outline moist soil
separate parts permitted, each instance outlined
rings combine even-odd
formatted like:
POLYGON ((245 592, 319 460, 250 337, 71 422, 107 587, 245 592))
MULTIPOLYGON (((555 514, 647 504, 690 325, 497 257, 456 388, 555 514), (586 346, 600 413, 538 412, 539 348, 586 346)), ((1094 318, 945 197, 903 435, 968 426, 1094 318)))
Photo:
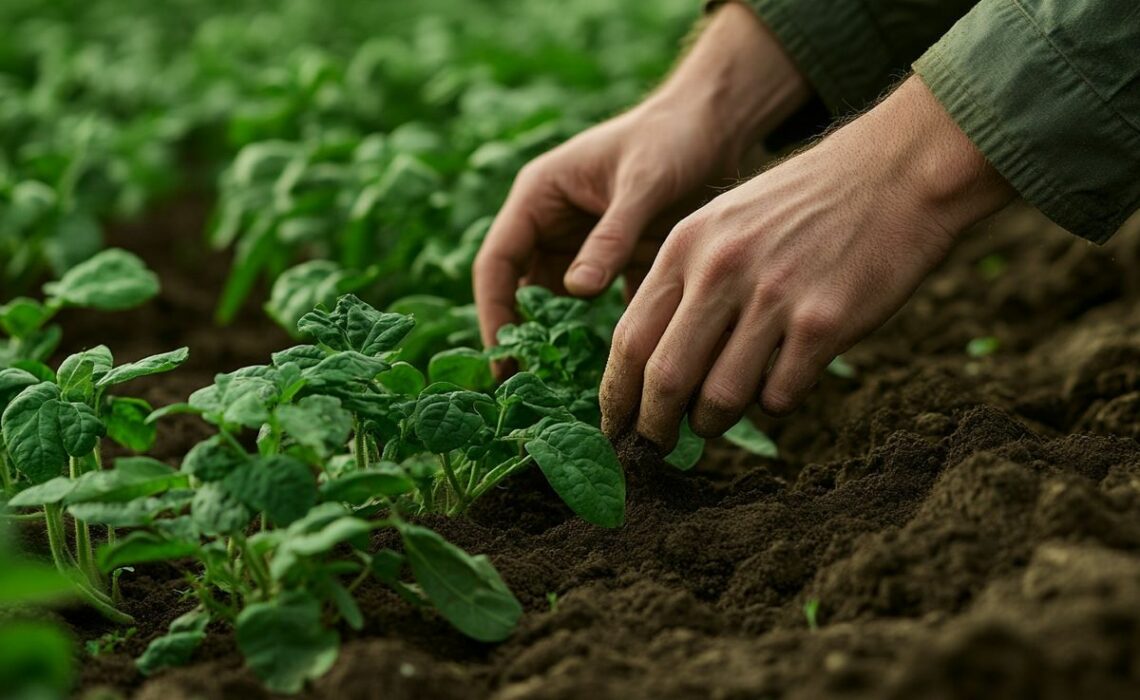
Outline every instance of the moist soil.
MULTIPOLYGON (((301 694, 306 698, 470 699, 747 698, 1140 698, 1140 380, 1140 226, 1132 225, 1101 249, 1074 238, 1029 211, 1010 210, 972 231, 901 313, 846 355, 856 377, 825 376, 804 409, 783 420, 755 416, 781 447, 780 459, 762 459, 715 441, 698 467, 684 474, 651 459, 629 465, 629 522, 619 530, 598 529, 573 518, 535 474, 519 476, 478 505, 469 519, 428 523, 472 553, 488 554, 527 610, 515 635, 497 646, 465 639, 432 612, 414 609, 380 585, 362 588, 363 631, 341 630, 345 645, 334 669, 301 694), (964 350, 971 339, 991 336, 1000 341, 996 353, 973 359, 964 350), (818 601, 815 630, 803 612, 808 601, 818 601)), ((146 221, 117 229, 113 242, 139 252, 163 276, 162 298, 134 313, 64 317, 70 350, 106 341, 122 360, 189 344, 191 364, 174 374, 140 381, 130 389, 158 405, 183 399, 218 372, 261 361, 290 341, 251 305, 231 327, 212 325, 213 304, 226 270, 226 257, 206 252, 199 238, 209 203, 194 198, 161 207, 146 221)), ((217 628, 189 666, 144 679, 130 661, 187 606, 180 582, 163 567, 142 568, 122 579, 130 611, 141 621, 137 634, 110 653, 82 659, 82 687, 148 699, 265 697, 225 629, 217 628)), ((191 417, 169 420, 155 453, 173 463, 208 430, 191 417)), ((94 639, 111 629, 89 612, 64 611, 80 640, 94 639)))

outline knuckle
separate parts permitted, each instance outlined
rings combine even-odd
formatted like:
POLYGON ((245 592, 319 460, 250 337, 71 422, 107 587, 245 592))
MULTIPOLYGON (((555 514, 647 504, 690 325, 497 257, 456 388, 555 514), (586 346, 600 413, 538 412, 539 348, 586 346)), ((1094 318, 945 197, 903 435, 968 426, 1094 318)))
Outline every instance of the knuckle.
POLYGON ((627 322, 621 321, 615 329, 611 343, 611 355, 621 361, 627 361, 632 360, 639 355, 641 348, 641 344, 638 340, 638 334, 632 329, 627 322))
POLYGON ((794 315, 791 324, 791 332, 809 344, 818 342, 829 338, 839 331, 841 324, 841 316, 833 306, 816 303, 803 308, 794 315))
POLYGON ((663 398, 674 399, 684 392, 684 378, 674 362, 656 353, 646 365, 645 376, 645 382, 646 388, 649 393, 663 398))
POLYGON ((774 416, 784 416, 794 411, 798 404, 798 400, 790 391, 780 388, 771 387, 763 392, 760 403, 763 410, 767 413, 774 416))

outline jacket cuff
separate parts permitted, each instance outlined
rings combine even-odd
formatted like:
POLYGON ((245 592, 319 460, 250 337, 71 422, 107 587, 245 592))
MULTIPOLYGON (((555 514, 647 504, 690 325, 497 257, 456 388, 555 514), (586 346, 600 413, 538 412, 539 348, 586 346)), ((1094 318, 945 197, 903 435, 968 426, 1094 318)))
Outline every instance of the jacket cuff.
MULTIPOLYGON (((877 97, 892 81, 895 66, 890 49, 882 39, 873 17, 860 2, 830 2, 826 0, 747 0, 768 28, 776 34, 783 46, 833 115, 842 115, 862 109, 877 97)), ((710 0, 705 5, 707 12, 732 0, 710 0)))
POLYGON ((1140 131, 1118 107, 1124 98, 1116 86, 1140 75, 1140 60, 1125 58, 1111 69, 1084 63, 1102 54, 1092 50, 1102 44, 1111 50, 1120 39, 1079 10, 1064 10, 1059 2, 1046 2, 1035 11, 1014 0, 983 0, 914 64, 916 72, 974 144, 1023 197, 1063 228, 1099 244, 1107 240, 1140 204, 1140 131), (1079 53, 1063 47, 1082 46, 1079 53))

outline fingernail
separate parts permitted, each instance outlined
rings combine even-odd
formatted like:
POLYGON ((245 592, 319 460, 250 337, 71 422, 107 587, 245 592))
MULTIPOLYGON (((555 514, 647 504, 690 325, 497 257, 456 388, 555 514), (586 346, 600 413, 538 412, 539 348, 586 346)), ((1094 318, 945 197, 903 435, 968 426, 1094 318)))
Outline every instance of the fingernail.
POLYGON ((590 263, 582 263, 573 268, 568 275, 568 286, 576 287, 582 289, 596 290, 600 288, 604 285, 606 277, 605 271, 597 265, 590 263))

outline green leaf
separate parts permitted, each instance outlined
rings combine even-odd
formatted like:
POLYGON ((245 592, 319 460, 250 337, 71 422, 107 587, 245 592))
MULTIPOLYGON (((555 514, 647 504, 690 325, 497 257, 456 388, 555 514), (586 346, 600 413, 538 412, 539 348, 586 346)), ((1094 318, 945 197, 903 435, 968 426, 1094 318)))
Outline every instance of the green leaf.
POLYGON ((393 469, 388 471, 373 470, 353 472, 322 484, 320 490, 321 500, 346 503, 356 506, 360 506, 380 496, 394 497, 414 491, 414 483, 400 471, 393 469))
POLYGON ((325 674, 335 662, 339 649, 339 635, 322 627, 320 602, 304 593, 289 593, 276 600, 248 605, 238 617, 235 625, 237 643, 249 666, 271 691, 292 694, 300 691, 307 680, 314 680, 325 674))
POLYGON ((968 356, 975 359, 979 359, 990 356, 999 350, 1001 345, 1000 340, 994 336, 987 336, 971 339, 967 345, 966 352, 968 356))
POLYGON ((435 354, 429 362, 429 376, 432 382, 449 382, 470 390, 481 391, 489 390, 494 384, 489 360, 482 352, 469 348, 455 348, 435 354))
POLYGON ((95 381, 104 375, 110 369, 113 362, 112 354, 106 346, 102 345, 67 357, 60 365, 56 375, 56 382, 60 387, 64 398, 71 401, 91 402, 94 393, 95 381))
POLYGON ((176 350, 147 357, 112 369, 97 381, 96 385, 101 388, 123 383, 137 378, 171 371, 185 362, 189 356, 189 349, 185 347, 176 350))
POLYGON ((228 535, 242 532, 253 518, 253 514, 241 500, 217 482, 205 483, 196 489, 191 505, 191 518, 196 528, 204 535, 228 535))
POLYGON ((74 586, 71 580, 66 577, 52 566, 32 561, 14 561, 6 560, 0 568, 0 606, 6 606, 48 603, 63 598, 71 597, 74 593, 74 586))
POLYGON ((238 452, 220 436, 216 435, 195 445, 184 457, 181 467, 182 471, 204 482, 218 481, 248 461, 247 455, 238 452))
POLYGON ((65 476, 58 476, 47 481, 27 488, 17 494, 9 500, 7 505, 11 507, 32 507, 60 503, 74 488, 76 482, 65 476))
POLYGON ((55 382, 56 378, 55 372, 49 367, 42 362, 34 360, 21 360, 12 363, 12 368, 22 370, 29 373, 34 376, 40 381, 45 382, 55 382))
POLYGON ((311 448, 319 455, 326 457, 345 445, 353 426, 353 416, 341 407, 341 402, 334 397, 315 395, 303 398, 296 404, 279 406, 276 410, 276 416, 283 429, 297 442, 311 448))
POLYGON ((584 300, 563 296, 558 296, 546 288, 537 286, 527 286, 519 289, 516 293, 516 301, 525 320, 539 323, 544 326, 551 327, 559 323, 581 319, 587 313, 589 306, 584 300))
POLYGON ((0 685, 7 697, 18 698, 64 697, 73 690, 74 666, 74 645, 71 639, 61 628, 49 623, 12 620, 6 620, 0 631, 0 685))
POLYGON ((376 381, 393 393, 414 396, 418 395, 427 384, 422 373, 411 364, 404 362, 396 362, 387 370, 381 373, 376 377, 376 381))
POLYGON ((155 534, 143 531, 134 531, 112 545, 104 545, 97 551, 97 558, 100 569, 105 573, 109 573, 115 569, 125 566, 158 561, 170 561, 197 554, 199 550, 198 543, 186 540, 170 540, 155 534))
POLYGON ((347 589, 337 581, 330 580, 327 587, 329 595, 344 621, 353 629, 359 631, 363 628, 364 620, 362 611, 347 589))
POLYGON ((153 446, 158 431, 154 423, 146 421, 153 411, 149 403, 141 399, 118 397, 111 397, 108 411, 103 412, 108 437, 118 444, 134 452, 145 452, 153 446))
POLYGON ((313 387, 333 387, 370 381, 380 373, 389 368, 389 363, 371 356, 351 350, 335 352, 327 356, 316 365, 303 371, 302 375, 313 387))
POLYGON ((410 317, 399 314, 381 312, 349 293, 341 297, 331 313, 321 306, 302 317, 298 323, 298 330, 302 335, 312 337, 329 348, 342 351, 353 350, 372 357, 393 349, 415 325, 415 321, 410 317))
POLYGON ((58 282, 49 283, 43 288, 46 294, 65 305, 106 310, 122 310, 136 306, 155 296, 159 290, 159 283, 156 275, 147 268, 141 259, 129 252, 119 249, 107 249, 70 269, 58 282))
POLYGON ((463 633, 477 640, 488 642, 500 641, 510 635, 522 613, 522 608, 485 555, 473 557, 427 528, 405 523, 399 526, 407 559, 417 581, 427 596, 444 617, 463 633))
POLYGON ((339 295, 358 289, 370 281, 369 276, 346 270, 331 260, 314 260, 299 264, 281 273, 274 282, 269 301, 264 305, 268 315, 289 332, 295 332, 299 320, 317 306, 334 303, 339 295))
MULTIPOLYGON (((417 403, 414 416, 415 433, 430 451, 436 453, 445 453, 466 445, 486 423, 483 418, 474 408, 476 402, 488 402, 484 395, 467 391, 450 391, 438 394, 428 393, 422 394, 417 403)), ((430 386, 425 392, 431 390, 430 386)))
POLYGON ((26 338, 41 328, 51 316, 52 312, 36 300, 25 297, 17 297, 0 307, 0 329, 13 338, 26 338))
POLYGON ((115 460, 114 469, 88 472, 76 480, 75 487, 66 498, 66 503, 105 502, 122 502, 163 492, 173 488, 184 488, 189 486, 189 477, 154 459, 147 457, 128 457, 115 460))
POLYGON ((599 429, 582 422, 550 422, 540 430, 537 436, 527 442, 525 448, 538 464, 550 484, 568 506, 581 517, 589 522, 605 527, 619 527, 624 521, 626 491, 624 473, 612 446, 599 429))
POLYGON ((190 489, 176 489, 155 497, 137 499, 124 502, 92 502, 75 504, 68 506, 68 511, 74 518, 90 523, 104 524, 114 527, 139 527, 153 524, 164 513, 182 508, 189 504, 194 494, 190 489))
POLYGON ((42 383, 25 388, 6 408, 0 420, 5 445, 14 465, 34 483, 41 483, 61 474, 70 456, 84 456, 94 448, 105 429, 89 406, 79 403, 67 403, 60 401, 60 389, 54 384, 42 383))
POLYGON ((856 369, 841 355, 835 357, 826 369, 830 373, 835 376, 846 379, 853 379, 856 375, 856 369))
POLYGON ((317 485, 310 468, 302 462, 286 455, 275 455, 254 460, 233 471, 223 479, 223 486, 253 510, 264 513, 274 525, 285 526, 304 516, 317 501, 317 485))
POLYGON ((773 459, 778 457, 778 449, 776 445, 767 434, 760 430, 747 418, 743 418, 725 433, 724 438, 733 444, 759 456, 773 459))
POLYGON ((181 666, 187 663, 206 636, 205 630, 210 620, 209 614, 199 609, 178 617, 171 622, 168 633, 152 641, 136 662, 140 672, 148 676, 166 668, 181 666))
POLYGON ((687 471, 697 464, 704 452, 705 440, 693 433, 687 418, 681 425, 680 435, 676 447, 665 459, 667 463, 683 471, 687 471))
POLYGON ((42 380, 26 370, 15 368, 0 369, 0 413, 4 410, 12 398, 28 387, 38 383, 42 380))

